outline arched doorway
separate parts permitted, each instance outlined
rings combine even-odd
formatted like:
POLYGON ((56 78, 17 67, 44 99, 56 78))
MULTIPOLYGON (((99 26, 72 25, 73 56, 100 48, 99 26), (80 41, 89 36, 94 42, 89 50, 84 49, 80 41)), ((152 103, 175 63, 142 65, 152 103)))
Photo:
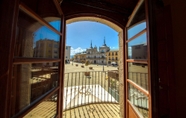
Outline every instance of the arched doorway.
MULTIPOLYGON (((110 27, 116 31, 117 31, 118 35, 118 38, 115 40, 118 40, 119 46, 119 50, 118 55, 119 55, 118 59, 120 59, 117 61, 121 63, 118 64, 120 69, 117 69, 118 73, 119 73, 118 82, 119 84, 120 82, 120 86, 118 83, 118 89, 119 93, 121 93, 118 97, 117 95, 117 99, 119 99, 120 109, 121 110, 119 115, 122 117, 124 117, 125 112, 124 114, 123 110, 125 109, 124 98, 125 100, 125 93, 124 95, 125 91, 124 86, 126 84, 122 83, 124 82, 124 73, 123 75, 124 71, 123 69, 124 67, 124 57, 123 52, 124 54, 124 50, 123 39, 124 41, 123 33, 123 29, 119 26, 104 17, 105 18, 95 17, 96 16, 89 14, 91 15, 87 15, 87 13, 85 16, 81 16, 77 17, 77 15, 74 15, 74 18, 72 18, 72 15, 70 19, 66 19, 66 25, 69 24, 76 22, 83 21, 89 21, 98 22, 106 25, 110 27)), ((100 64, 103 65, 105 61, 105 63, 107 63, 106 59, 103 63, 103 61, 100 61, 100 64)), ((96 60, 92 61, 96 64, 97 62, 96 60)), ((104 67, 101 66, 102 70, 104 70, 104 67)), ((67 16, 66 16, 67 18, 69 17, 67 16)), ((115 80, 111 81, 114 82, 114 81, 115 80)))

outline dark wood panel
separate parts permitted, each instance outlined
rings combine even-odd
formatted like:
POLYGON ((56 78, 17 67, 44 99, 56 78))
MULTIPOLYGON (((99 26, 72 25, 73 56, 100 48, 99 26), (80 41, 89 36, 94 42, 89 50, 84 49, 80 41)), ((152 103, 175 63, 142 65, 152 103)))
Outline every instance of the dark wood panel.
POLYGON ((60 14, 59 14, 57 9, 56 8, 54 3, 53 0, 19 0, 22 2, 36 13, 42 17, 42 18, 47 17, 52 17, 50 16, 55 17, 60 17, 60 14))
POLYGON ((172 34, 171 21, 170 22, 171 18, 170 10, 171 10, 169 6, 164 7, 156 11, 156 27, 157 39, 158 57, 158 69, 159 93, 158 101, 159 99, 159 117, 166 117, 164 118, 172 117, 176 117, 175 114, 175 91, 174 69, 174 65, 172 47, 173 42, 172 38, 172 34))
POLYGON ((15 40, 15 33, 17 20, 18 6, 18 0, 10 1, 12 0, 1 0, 0 5, 0 46, 0 55, 1 53, 0 60, 1 60, 0 63, 1 67, 0 68, 0 94, 1 92, 0 99, 0 117, 3 118, 10 118, 10 101, 11 91, 10 91, 12 67, 13 49, 15 40))

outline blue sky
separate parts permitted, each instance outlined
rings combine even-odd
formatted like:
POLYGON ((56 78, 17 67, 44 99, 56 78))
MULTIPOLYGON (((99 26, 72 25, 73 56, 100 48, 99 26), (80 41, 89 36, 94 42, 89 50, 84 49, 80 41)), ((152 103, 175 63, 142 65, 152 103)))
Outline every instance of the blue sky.
MULTIPOLYGON (((140 24, 130 28, 129 30, 128 28, 128 39, 132 37, 136 34, 145 29, 146 27, 146 23, 144 22, 140 24)), ((130 41, 128 45, 131 46, 133 45, 146 43, 146 33, 143 34, 135 39, 135 40, 130 41)))
MULTIPOLYGON (((40 27, 36 32, 35 30, 34 37, 35 35, 34 40, 37 41, 38 40, 47 38, 48 39, 52 39, 58 41, 59 41, 59 37, 60 39, 59 35, 54 32, 45 26, 40 27)), ((51 24, 51 25, 59 31, 60 31, 60 21, 54 21, 49 23, 51 24)))
POLYGON ((86 50, 86 48, 90 48, 90 44, 92 40, 92 47, 97 46, 97 48, 103 45, 104 39, 105 37, 106 44, 112 49, 118 49, 118 44, 119 46, 118 39, 118 32, 117 32, 108 26, 97 22, 87 21, 79 21, 81 22, 76 22, 69 24, 67 24, 66 41, 66 45, 68 45, 72 47, 72 53, 80 52, 86 50))
MULTIPOLYGON (((71 46, 71 55, 73 55, 76 53, 84 51, 88 48, 90 48, 90 44, 92 40, 92 47, 97 46, 97 48, 98 48, 103 45, 104 39, 105 37, 106 44, 112 49, 110 50, 115 50, 119 49, 118 34, 115 30, 108 26, 107 25, 96 22, 88 21, 78 21, 80 22, 76 22, 69 24, 67 24, 66 28, 66 45, 71 46)), ((58 41, 59 41, 59 35, 44 26, 43 26, 37 30, 34 35, 35 36, 34 40, 36 41, 40 39, 45 39, 43 38, 52 39, 58 41)), ((142 23, 139 25, 129 29, 128 32, 128 38, 130 38, 142 30, 146 27, 146 23, 142 23)), ((138 44, 145 43, 146 41, 146 34, 144 34, 129 43, 129 54, 131 50, 130 46, 138 44)), ((54 21, 49 23, 59 31, 60 29, 60 21, 54 21)))

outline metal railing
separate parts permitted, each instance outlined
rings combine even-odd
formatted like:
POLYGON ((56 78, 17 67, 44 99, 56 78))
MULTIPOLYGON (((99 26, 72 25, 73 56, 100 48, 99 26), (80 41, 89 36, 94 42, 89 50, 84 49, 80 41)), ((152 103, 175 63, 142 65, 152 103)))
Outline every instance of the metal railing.
POLYGON ((64 82, 64 104, 63 109, 64 111, 70 109, 84 105, 86 105, 94 103, 118 103, 119 101, 119 83, 116 79, 109 77, 108 76, 108 72, 104 71, 93 71, 89 72, 85 72, 77 72, 65 73, 64 82))
POLYGON ((143 92, 132 85, 130 84, 128 84, 128 90, 129 94, 128 99, 131 103, 132 104, 134 105, 144 118, 148 118, 149 112, 149 97, 148 95, 143 93, 143 92))
POLYGON ((135 106, 144 118, 148 118, 149 112, 149 101, 148 84, 148 73, 134 72, 129 72, 128 75, 129 78, 128 83, 129 81, 128 86, 128 92, 129 94, 128 99, 131 103, 132 104, 135 106), (134 83, 136 84, 131 84, 134 83))
POLYGON ((127 78, 131 80, 140 86, 141 87, 145 89, 146 90, 148 90, 148 73, 136 72, 129 72, 128 75, 129 78, 127 78))

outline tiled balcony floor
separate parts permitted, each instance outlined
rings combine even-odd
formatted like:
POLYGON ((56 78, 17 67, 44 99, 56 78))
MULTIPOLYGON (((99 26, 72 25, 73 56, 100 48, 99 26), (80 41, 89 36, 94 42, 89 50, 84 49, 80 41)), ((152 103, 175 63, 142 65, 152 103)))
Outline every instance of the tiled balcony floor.
MULTIPOLYGON (((119 115, 120 110, 119 105, 120 104, 110 103, 96 103, 98 104, 93 104, 85 105, 78 107, 67 110, 63 112, 63 118, 120 118, 119 115)), ((55 116, 56 112, 56 102, 46 101, 38 105, 35 109, 31 110, 28 114, 23 117, 25 118, 53 118, 55 116)))
POLYGON ((49 101, 45 101, 41 103, 27 114, 27 115, 24 116, 24 118, 53 118, 55 116, 56 112, 56 104, 57 106, 56 102, 49 101))
POLYGON ((103 103, 99 104, 94 104, 86 105, 71 109, 64 112, 63 113, 63 118, 120 118, 119 114, 120 112, 119 104, 107 103, 103 103))

